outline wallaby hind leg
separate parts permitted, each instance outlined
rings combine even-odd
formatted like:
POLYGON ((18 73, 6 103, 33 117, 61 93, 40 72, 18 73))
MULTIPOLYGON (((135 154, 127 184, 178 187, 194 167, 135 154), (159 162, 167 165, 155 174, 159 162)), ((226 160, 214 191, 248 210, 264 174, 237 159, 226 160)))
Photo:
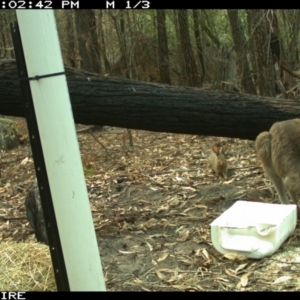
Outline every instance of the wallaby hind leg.
POLYGON ((297 195, 299 192, 299 187, 300 181, 298 176, 289 176, 284 179, 284 184, 290 196, 290 197, 294 204, 298 205, 297 195))
POLYGON ((265 172, 273 183, 278 194, 279 199, 281 203, 285 204, 289 204, 289 200, 285 191, 285 190, 281 177, 277 175, 277 174, 272 167, 264 166, 263 167, 265 172))
POLYGON ((284 181, 284 184, 293 203, 297 205, 297 212, 298 220, 300 217, 300 209, 298 205, 297 195, 299 192, 299 180, 298 176, 288 176, 290 177, 286 177, 284 181))
POLYGON ((255 146, 257 154, 261 161, 263 166, 263 168, 266 174, 274 185, 276 190, 277 191, 280 202, 284 204, 288 204, 289 200, 285 191, 285 188, 283 182, 281 178, 275 171, 273 166, 272 157, 272 150, 271 152, 272 144, 272 137, 270 133, 268 132, 261 132, 256 139, 255 146))
POLYGON ((300 209, 297 203, 297 201, 296 197, 297 193, 293 192, 295 191, 288 190, 288 193, 290 197, 294 203, 295 204, 297 205, 297 218, 300 219, 300 209))

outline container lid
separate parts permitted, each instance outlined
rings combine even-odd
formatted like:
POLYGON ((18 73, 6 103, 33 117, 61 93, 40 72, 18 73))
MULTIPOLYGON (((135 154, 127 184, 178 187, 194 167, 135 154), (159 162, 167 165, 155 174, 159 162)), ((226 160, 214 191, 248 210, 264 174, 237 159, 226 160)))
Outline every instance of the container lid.
POLYGON ((252 202, 240 200, 238 201, 227 210, 210 224, 211 226, 228 227, 232 227, 245 228, 251 226, 257 226, 257 224, 276 225, 282 222, 292 211, 296 211, 297 206, 294 204, 272 204, 268 203, 252 202))

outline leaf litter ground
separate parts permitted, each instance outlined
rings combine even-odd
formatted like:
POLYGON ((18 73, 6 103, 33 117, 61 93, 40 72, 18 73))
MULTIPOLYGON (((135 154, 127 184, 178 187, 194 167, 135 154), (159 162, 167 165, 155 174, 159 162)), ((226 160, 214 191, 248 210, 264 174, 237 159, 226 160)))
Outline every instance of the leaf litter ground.
MULTIPOLYGON (((244 200, 279 203, 271 183, 264 175, 255 154, 253 141, 235 139, 161 133, 132 130, 133 147, 129 146, 129 135, 126 129, 106 127, 101 131, 77 133, 86 181, 106 284, 107 291, 232 291, 299 290, 300 284, 298 277, 300 258, 298 254, 299 236, 299 227, 273 256, 259 260, 252 260, 236 255, 221 255, 213 248, 210 236, 210 223, 237 200, 244 200), (207 156, 213 143, 229 145, 227 156, 229 167, 229 177, 226 181, 213 173, 207 165, 207 156)), ((51 270, 51 264, 47 246, 36 243, 34 234, 26 218, 24 200, 35 177, 31 150, 28 142, 8 152, 1 152, 0 171, 0 215, 1 237, 0 258, 1 266, 6 266, 1 276, 2 290, 55 290, 55 284, 51 270), (29 255, 35 251, 40 254, 34 258, 29 255)), ((27 131, 24 119, 15 119, 22 134, 26 135, 27 131)))

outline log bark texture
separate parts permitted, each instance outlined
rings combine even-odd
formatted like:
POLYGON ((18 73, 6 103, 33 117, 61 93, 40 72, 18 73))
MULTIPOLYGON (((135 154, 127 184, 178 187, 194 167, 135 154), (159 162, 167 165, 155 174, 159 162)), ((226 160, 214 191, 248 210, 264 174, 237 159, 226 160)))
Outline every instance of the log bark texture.
MULTIPOLYGON (((173 86, 128 80, 126 79, 107 77, 96 74, 80 71, 66 67, 67 80, 73 112, 75 122, 88 125, 102 125, 161 132, 179 133, 240 138, 253 140, 261 132, 269 129, 274 122, 293 118, 300 117, 300 102, 292 99, 280 99, 259 97, 242 93, 173 86)), ((0 114, 24 117, 24 108, 15 61, 11 60, 0 61, 0 114)))

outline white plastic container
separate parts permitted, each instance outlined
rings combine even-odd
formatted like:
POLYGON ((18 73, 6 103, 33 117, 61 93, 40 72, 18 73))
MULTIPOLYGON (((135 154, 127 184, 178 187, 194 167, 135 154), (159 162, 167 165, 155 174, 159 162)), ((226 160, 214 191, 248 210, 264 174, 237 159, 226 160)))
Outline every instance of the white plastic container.
POLYGON ((272 255, 295 229, 297 221, 297 206, 293 204, 286 205, 280 204, 261 203, 244 201, 238 201, 211 223, 211 237, 213 245, 217 251, 223 254, 228 253, 237 253, 245 256, 249 258, 254 258, 258 259, 263 257, 272 255))

